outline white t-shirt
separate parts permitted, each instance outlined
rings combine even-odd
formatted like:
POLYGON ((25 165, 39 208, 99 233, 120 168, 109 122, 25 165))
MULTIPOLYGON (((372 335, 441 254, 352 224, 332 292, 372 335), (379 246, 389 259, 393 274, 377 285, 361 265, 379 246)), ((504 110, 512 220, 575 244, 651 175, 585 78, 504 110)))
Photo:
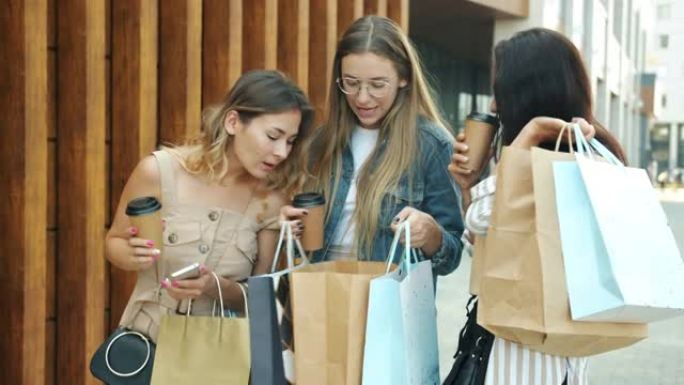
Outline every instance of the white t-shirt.
POLYGON ((376 145, 379 133, 379 129, 367 129, 357 126, 353 130, 351 137, 350 148, 353 156, 354 166, 354 172, 350 186, 332 244, 349 250, 353 245, 353 239, 355 228, 355 224, 352 219, 356 204, 357 192, 357 180, 362 167, 372 152, 376 145))

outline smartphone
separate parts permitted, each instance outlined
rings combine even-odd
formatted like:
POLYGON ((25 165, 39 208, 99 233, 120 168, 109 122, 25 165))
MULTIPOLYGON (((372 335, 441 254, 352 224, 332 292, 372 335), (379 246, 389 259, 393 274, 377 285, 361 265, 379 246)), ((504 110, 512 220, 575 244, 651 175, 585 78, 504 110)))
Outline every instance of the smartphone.
POLYGON ((198 278, 201 274, 200 270, 201 264, 199 263, 194 263, 189 265, 174 272, 167 278, 170 280, 181 280, 198 278))

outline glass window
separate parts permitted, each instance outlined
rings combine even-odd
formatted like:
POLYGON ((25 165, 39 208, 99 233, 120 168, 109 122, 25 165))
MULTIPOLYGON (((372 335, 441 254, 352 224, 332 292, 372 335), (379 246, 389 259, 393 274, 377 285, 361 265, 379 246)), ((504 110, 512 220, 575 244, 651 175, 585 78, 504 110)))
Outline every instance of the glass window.
POLYGON ((670 2, 665 4, 661 4, 657 6, 657 16, 658 20, 666 20, 670 19, 671 11, 671 6, 670 2))
POLYGON ((661 34, 663 35, 659 35, 659 47, 664 49, 669 47, 669 35, 665 34, 661 34))
POLYGON ((613 17, 613 33, 618 42, 622 42, 623 12, 623 0, 614 0, 613 17))

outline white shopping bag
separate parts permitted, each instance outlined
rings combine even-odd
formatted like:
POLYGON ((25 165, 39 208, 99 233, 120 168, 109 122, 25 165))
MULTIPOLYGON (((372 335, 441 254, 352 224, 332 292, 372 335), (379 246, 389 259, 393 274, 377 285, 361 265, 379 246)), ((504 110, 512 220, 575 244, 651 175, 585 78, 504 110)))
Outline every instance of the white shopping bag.
POLYGON ((667 219, 645 170, 623 166, 609 151, 596 140, 587 143, 575 124, 575 136, 579 144, 576 166, 561 163, 554 166, 560 229, 572 316, 576 320, 627 322, 649 322, 684 314, 684 264, 667 219), (589 146, 598 152, 607 162, 593 159, 589 146), (579 215, 584 219, 577 221, 579 215))
POLYGON ((407 246, 396 270, 390 272, 391 265, 401 233, 405 234, 405 245, 410 245, 410 229, 408 223, 404 221, 397 230, 388 257, 386 274, 371 280, 370 284, 363 363, 363 385, 439 385, 439 367, 435 301, 432 269, 430 261, 418 262, 407 246))

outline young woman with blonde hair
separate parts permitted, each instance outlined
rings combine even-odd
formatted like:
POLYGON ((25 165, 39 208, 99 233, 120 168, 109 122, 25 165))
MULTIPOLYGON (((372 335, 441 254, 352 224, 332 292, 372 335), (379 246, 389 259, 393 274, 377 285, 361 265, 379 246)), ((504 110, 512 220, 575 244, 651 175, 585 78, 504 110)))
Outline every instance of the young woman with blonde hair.
MULTIPOLYGON (((453 138, 436 107, 415 50, 405 33, 392 21, 384 17, 367 16, 357 20, 348 28, 339 42, 333 64, 325 123, 313 133, 309 147, 309 175, 305 190, 323 193, 327 204, 323 249, 314 254, 313 261, 353 258, 368 260, 386 260, 393 234, 400 221, 410 221, 412 247, 420 250, 423 257, 432 260, 434 273, 445 275, 458 266, 461 247, 460 238, 463 228, 459 207, 460 193, 446 168, 451 156, 453 138)), ((282 211, 283 216, 296 221, 296 228, 301 232, 301 216, 306 215, 306 210, 286 206, 282 211)))
POLYGON ((186 309, 189 298, 193 300, 192 314, 211 314, 218 294, 216 281, 212 273, 217 275, 226 310, 243 310, 242 290, 237 283, 251 275, 269 272, 278 237, 278 213, 300 178, 301 148, 299 141, 305 139, 314 112, 303 92, 277 71, 253 71, 242 75, 220 104, 205 110, 202 134, 182 146, 165 148, 143 159, 133 171, 124 189, 106 240, 106 254, 109 261, 118 268, 138 272, 138 280, 120 323, 124 327, 143 333, 156 340, 162 314, 186 309), (164 221, 163 244, 154 244, 152 240, 140 238, 124 210, 130 200, 142 196, 153 196, 162 203, 161 216, 164 221), (203 263, 202 275, 192 279, 166 280, 170 273, 194 262, 203 263))

